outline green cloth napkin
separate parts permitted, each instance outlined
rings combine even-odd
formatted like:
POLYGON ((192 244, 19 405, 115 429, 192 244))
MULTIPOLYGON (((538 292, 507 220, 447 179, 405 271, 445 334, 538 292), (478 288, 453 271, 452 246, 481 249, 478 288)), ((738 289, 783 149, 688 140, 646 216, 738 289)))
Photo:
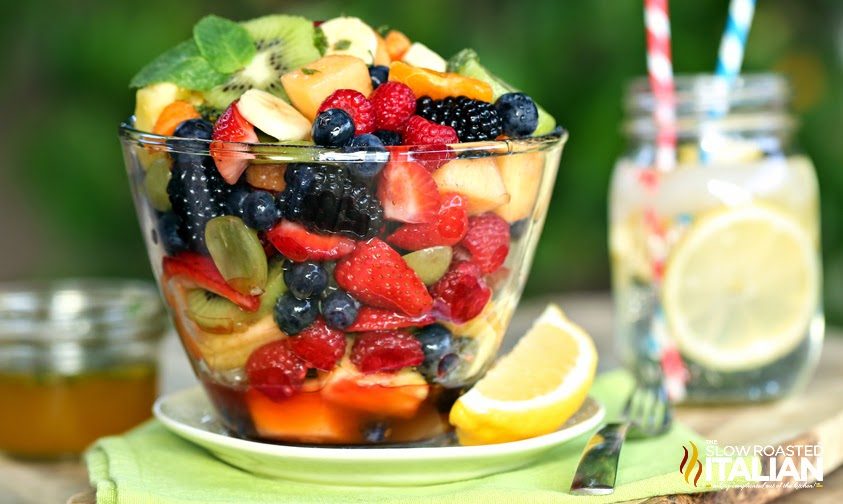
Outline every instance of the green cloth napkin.
MULTIPOLYGON (((462 482, 422 487, 365 487, 327 486, 258 477, 221 462, 204 450, 170 433, 158 421, 149 421, 124 435, 101 439, 85 454, 91 483, 97 489, 97 502, 103 504, 248 503, 411 503, 426 504, 449 503, 487 504, 587 502, 600 503, 639 499, 657 495, 704 491, 685 482, 678 469, 683 453, 682 446, 692 440, 701 446, 703 439, 684 425, 675 424, 669 433, 655 439, 627 441, 622 450, 616 491, 610 496, 575 497, 567 493, 577 463, 589 435, 581 436, 550 452, 530 466, 510 472, 462 482)), ((607 407, 607 419, 616 418, 632 386, 632 380, 626 372, 614 371, 597 377, 591 393, 607 407)))

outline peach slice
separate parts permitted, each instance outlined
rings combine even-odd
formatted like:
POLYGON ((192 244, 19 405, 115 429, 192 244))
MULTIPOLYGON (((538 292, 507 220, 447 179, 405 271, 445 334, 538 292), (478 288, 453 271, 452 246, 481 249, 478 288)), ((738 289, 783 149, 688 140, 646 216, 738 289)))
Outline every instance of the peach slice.
POLYGON ((246 392, 246 400, 256 431, 260 436, 273 439, 309 443, 352 443, 359 442, 361 436, 359 430, 360 420, 355 413, 328 401, 318 392, 302 392, 277 403, 253 388, 246 392))

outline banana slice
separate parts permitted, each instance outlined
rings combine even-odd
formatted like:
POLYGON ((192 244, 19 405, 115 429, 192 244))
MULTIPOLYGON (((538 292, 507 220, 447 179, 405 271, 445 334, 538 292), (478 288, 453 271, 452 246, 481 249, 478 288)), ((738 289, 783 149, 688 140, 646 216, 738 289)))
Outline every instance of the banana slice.
POLYGON ((359 18, 353 17, 337 17, 321 24, 320 26, 327 40, 327 46, 326 55, 337 54, 354 56, 361 59, 368 65, 372 65, 378 48, 378 37, 374 30, 359 18))
POLYGON ((303 140, 308 138, 310 134, 311 124, 298 110, 280 98, 267 92, 256 89, 250 89, 240 97, 237 108, 242 116, 255 127, 280 141, 289 140, 303 140))
POLYGON ((402 61, 411 65, 440 72, 445 72, 447 67, 447 62, 438 54, 423 44, 415 42, 409 48, 402 57, 402 61))

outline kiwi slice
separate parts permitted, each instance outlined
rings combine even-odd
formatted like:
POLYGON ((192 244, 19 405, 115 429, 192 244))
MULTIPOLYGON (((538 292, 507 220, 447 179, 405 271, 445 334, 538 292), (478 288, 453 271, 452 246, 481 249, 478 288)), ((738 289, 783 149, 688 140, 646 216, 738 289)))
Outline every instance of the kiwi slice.
POLYGON ((245 311, 230 301, 218 295, 203 289, 192 289, 186 295, 187 317, 194 322, 202 329, 208 332, 219 334, 225 334, 245 331, 253 320, 256 315, 245 311))
POLYGON ((239 217, 233 216, 222 216, 211 219, 206 225, 205 236, 207 246, 214 263, 222 276, 231 287, 242 294, 251 295, 259 295, 263 293, 267 280, 267 261, 265 253, 256 231, 247 227, 239 217))
POLYGON ((320 29, 314 27, 313 22, 303 17, 283 15, 270 15, 242 23, 255 43, 256 52, 250 63, 244 68, 232 74, 226 82, 204 93, 205 102, 212 107, 222 110, 248 90, 254 88, 263 90, 287 100, 286 94, 279 79, 282 75, 321 58, 320 41, 325 38, 320 29))
POLYGON ((266 285, 264 292, 261 297, 260 306, 257 312, 259 314, 267 314, 272 312, 278 298, 286 292, 287 288, 283 277, 284 273, 283 260, 274 260, 269 264, 266 285))
POLYGON ((414 270, 421 280, 427 285, 431 285, 437 282, 447 271, 452 259, 452 251, 451 247, 445 246, 436 246, 412 252, 402 257, 409 267, 414 270))
MULTIPOLYGON (((480 65, 479 58, 475 51, 471 49, 463 49, 448 60, 447 70, 462 75, 480 80, 489 84, 493 90, 493 94, 495 101, 501 95, 510 92, 516 92, 518 90, 490 72, 484 67, 480 65)), ((538 112, 538 124, 532 136, 540 136, 550 133, 556 126, 556 120, 544 109, 540 105, 536 104, 538 112)))

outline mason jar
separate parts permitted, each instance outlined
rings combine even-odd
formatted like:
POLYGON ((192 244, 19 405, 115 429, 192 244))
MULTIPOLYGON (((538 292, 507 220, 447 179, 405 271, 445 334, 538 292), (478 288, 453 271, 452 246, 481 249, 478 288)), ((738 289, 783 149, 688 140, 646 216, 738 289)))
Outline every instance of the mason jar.
POLYGON ((610 190, 610 247, 619 354, 624 363, 639 374, 661 368, 673 398, 695 403, 742 402, 778 398, 801 387, 811 375, 820 352, 824 329, 822 309, 818 182, 811 160, 793 143, 797 124, 789 108, 790 87, 782 76, 773 74, 743 75, 730 85, 711 75, 680 76, 676 79, 677 159, 674 167, 654 166, 656 129, 653 119, 654 98, 645 79, 634 80, 627 89, 623 129, 628 146, 614 168, 610 190))

